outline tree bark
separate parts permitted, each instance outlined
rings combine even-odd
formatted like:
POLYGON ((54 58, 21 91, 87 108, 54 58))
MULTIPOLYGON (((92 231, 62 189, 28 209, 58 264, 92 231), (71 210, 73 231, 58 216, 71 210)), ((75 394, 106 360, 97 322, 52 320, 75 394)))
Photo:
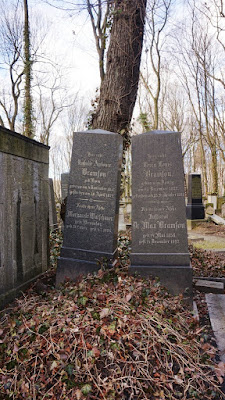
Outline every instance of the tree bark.
POLYGON ((92 118, 92 129, 98 128, 116 132, 127 131, 131 120, 137 94, 143 39, 145 14, 146 8, 146 0, 117 0, 115 4, 113 22, 110 37, 109 48, 107 53, 106 72, 104 79, 101 84, 99 101, 97 109, 92 118))
POLYGON ((28 5, 27 0, 24 0, 24 63, 25 85, 25 89, 24 112, 24 135, 30 137, 34 136, 33 135, 32 112, 32 106, 31 85, 31 81, 32 77, 31 76, 32 62, 30 52, 30 33, 29 26, 28 5))

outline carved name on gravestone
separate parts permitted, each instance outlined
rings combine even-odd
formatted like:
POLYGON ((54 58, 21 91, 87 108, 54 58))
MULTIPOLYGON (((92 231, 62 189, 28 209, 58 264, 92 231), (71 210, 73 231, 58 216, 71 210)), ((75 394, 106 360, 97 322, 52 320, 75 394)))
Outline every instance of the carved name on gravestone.
POLYGON ((120 174, 122 159, 123 141, 120 135, 106 131, 100 130, 90 130, 85 132, 78 132, 74 134, 73 148, 71 166, 65 223, 63 244, 58 262, 57 275, 57 285, 67 277, 73 279, 80 274, 99 270, 98 260, 104 259, 113 260, 117 252, 118 217, 119 207, 120 183, 120 174))
POLYGON ((133 137, 132 142, 132 237, 131 272, 137 272, 145 276, 151 275, 159 277, 162 283, 174 294, 185 292, 188 298, 192 294, 192 271, 190 264, 188 249, 184 192, 184 174, 180 138, 180 134, 176 132, 152 131, 133 137))
POLYGON ((186 211, 187 219, 191 220, 200 219, 204 219, 205 215, 204 206, 202 200, 202 192, 201 179, 201 175, 199 174, 189 174, 188 177, 188 203, 186 209, 186 211))

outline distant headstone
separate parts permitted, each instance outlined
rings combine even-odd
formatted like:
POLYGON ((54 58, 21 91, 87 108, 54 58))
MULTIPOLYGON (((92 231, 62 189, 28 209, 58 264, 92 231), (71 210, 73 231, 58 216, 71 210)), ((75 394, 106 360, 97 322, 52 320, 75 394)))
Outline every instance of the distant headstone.
POLYGON ((188 203, 186 207, 186 211, 187 219, 189 220, 204 219, 205 215, 204 206, 202 200, 202 192, 201 179, 201 175, 199 174, 189 174, 188 179, 188 203))
POLYGON ((66 198, 68 194, 69 178, 69 173, 62 173, 61 176, 61 194, 62 200, 63 202, 65 198, 66 198))
POLYGON ((124 215, 125 211, 125 204, 123 203, 121 204, 120 202, 119 213, 119 225, 118 230, 121 231, 126 231, 126 227, 124 215))
POLYGON ((66 278, 74 279, 79 275, 99 270, 98 260, 113 260, 117 252, 117 244, 118 222, 120 187, 120 172, 122 160, 122 153, 123 145, 122 137, 118 134, 101 130, 88 130, 88 131, 74 133, 72 158, 66 212, 64 232, 64 239, 58 264, 57 273, 57 285, 66 278))
POLYGON ((225 197, 223 196, 221 196, 217 198, 217 208, 218 212, 221 212, 222 208, 222 205, 225 204, 225 197))
POLYGON ((188 250, 185 204, 184 197, 184 177, 181 147, 180 134, 176 132, 154 131, 132 137, 132 236, 131 273, 137 272, 144 276, 151 276, 159 277, 161 282, 165 285, 172 294, 184 293, 190 300, 192 292, 192 272, 188 250))
POLYGON ((207 203, 211 203, 213 204, 214 212, 217 210, 217 197, 218 199, 217 195, 213 194, 209 194, 208 197, 207 201, 209 202, 207 203))
POLYGON ((50 229, 57 229, 58 227, 56 209, 55 197, 54 192, 53 181, 50 177, 49 179, 49 223, 50 229))
POLYGON ((205 209, 205 213, 209 215, 213 215, 215 212, 215 211, 212 205, 210 204, 212 203, 208 203, 207 205, 206 203, 205 209))
POLYGON ((225 217, 225 204, 222 204, 221 209, 221 215, 224 219, 225 217))

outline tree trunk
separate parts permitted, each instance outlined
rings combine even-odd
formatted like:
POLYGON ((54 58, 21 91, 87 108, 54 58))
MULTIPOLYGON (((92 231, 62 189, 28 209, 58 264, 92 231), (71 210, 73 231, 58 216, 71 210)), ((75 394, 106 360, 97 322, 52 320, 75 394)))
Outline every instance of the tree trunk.
POLYGON ((99 103, 96 112, 92 117, 92 128, 104 129, 115 132, 127 131, 131 120, 137 94, 143 38, 146 4, 146 0, 117 0, 115 5, 113 23, 110 36, 109 48, 107 54, 106 73, 101 85, 99 103))
POLYGON ((30 35, 29 24, 28 9, 28 5, 27 0, 24 0, 24 64, 25 84, 25 88, 24 111, 24 135, 30 137, 34 136, 33 135, 32 112, 32 106, 31 85, 31 72, 32 64, 30 52, 30 35))
POLYGON ((203 141, 202 133, 200 130, 200 145, 201 159, 202 177, 203 183, 202 187, 203 195, 207 196, 208 192, 208 188, 207 173, 206 163, 205 152, 203 141))

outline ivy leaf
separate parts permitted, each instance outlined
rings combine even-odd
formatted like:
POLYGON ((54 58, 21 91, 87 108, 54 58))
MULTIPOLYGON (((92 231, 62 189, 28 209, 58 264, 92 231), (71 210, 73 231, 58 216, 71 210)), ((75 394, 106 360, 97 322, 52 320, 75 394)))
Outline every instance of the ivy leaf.
POLYGON ((81 391, 84 395, 88 395, 92 390, 92 386, 90 384, 86 384, 82 386, 81 391))

